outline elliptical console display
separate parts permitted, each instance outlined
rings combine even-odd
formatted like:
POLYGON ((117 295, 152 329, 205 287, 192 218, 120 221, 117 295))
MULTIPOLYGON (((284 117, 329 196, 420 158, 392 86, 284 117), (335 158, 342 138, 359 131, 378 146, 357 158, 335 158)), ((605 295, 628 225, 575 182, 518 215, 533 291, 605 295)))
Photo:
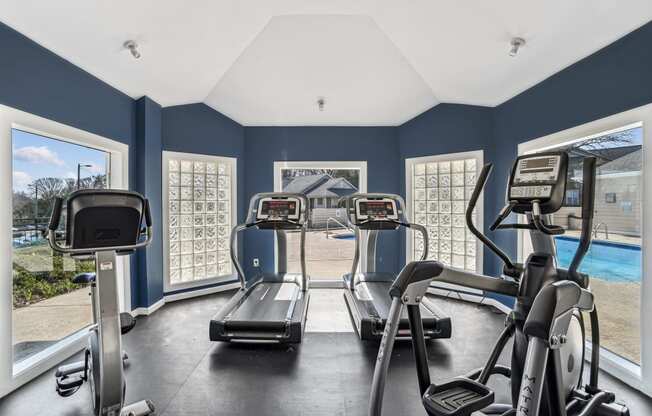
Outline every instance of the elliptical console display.
POLYGON ((508 188, 508 200, 516 202, 513 211, 519 213, 524 213, 532 210, 533 201, 538 201, 542 215, 558 211, 562 205, 564 198, 567 176, 568 157, 566 153, 549 153, 545 154, 528 155, 519 157, 513 167, 508 188))

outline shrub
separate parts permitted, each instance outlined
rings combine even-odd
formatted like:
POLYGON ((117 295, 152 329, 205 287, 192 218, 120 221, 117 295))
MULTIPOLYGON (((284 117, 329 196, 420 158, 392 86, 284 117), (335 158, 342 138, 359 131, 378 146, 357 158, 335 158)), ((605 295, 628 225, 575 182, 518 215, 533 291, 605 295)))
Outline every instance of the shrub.
POLYGON ((55 254, 52 259, 53 267, 53 271, 45 271, 33 272, 28 270, 14 262, 13 265, 13 304, 15 308, 21 307, 76 290, 80 287, 72 282, 72 279, 77 273, 94 271, 94 265, 93 261, 75 261, 75 271, 63 271, 63 257, 59 254, 55 254))

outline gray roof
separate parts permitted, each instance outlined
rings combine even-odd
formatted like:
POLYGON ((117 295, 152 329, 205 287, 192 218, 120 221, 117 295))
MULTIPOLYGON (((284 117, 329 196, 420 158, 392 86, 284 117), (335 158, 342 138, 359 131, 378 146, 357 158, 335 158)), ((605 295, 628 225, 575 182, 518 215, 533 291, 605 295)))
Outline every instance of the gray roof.
POLYGON ((316 175, 298 176, 289 180, 284 187, 284 192, 303 193, 309 198, 336 198, 354 193, 358 190, 345 178, 334 178, 327 174, 318 174, 316 175))
POLYGON ((636 171, 642 171, 642 150, 640 147, 639 149, 606 163, 602 165, 598 168, 600 174, 616 173, 636 171))

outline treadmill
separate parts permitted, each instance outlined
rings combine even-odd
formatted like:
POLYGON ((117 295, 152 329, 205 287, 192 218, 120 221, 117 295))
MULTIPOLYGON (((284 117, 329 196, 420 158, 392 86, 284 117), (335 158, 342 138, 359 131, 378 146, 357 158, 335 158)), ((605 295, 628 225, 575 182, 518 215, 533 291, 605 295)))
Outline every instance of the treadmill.
MULTIPOLYGON (((379 230, 399 231, 399 227, 411 228, 421 233, 425 242, 422 260, 427 257, 428 237, 425 227, 407 222, 405 216, 405 206, 401 196, 390 194, 361 194, 357 193, 343 198, 339 202, 340 210, 344 210, 347 221, 355 236, 355 252, 351 272, 344 275, 344 297, 350 314, 358 335, 362 340, 376 340, 382 337, 392 300, 389 295, 389 289, 397 274, 376 271, 376 246, 379 230), (365 269, 361 272, 357 272, 362 249, 366 254, 365 269), (367 237, 363 240, 360 231, 366 231, 367 237)), ((425 338, 451 338, 451 320, 440 311, 429 298, 424 298, 421 303, 421 312, 425 338)), ((399 323, 397 338, 410 338, 410 328, 407 314, 404 310, 399 323)))
POLYGON ((306 197, 301 194, 273 192, 256 194, 251 198, 246 222, 233 227, 230 240, 230 251, 231 259, 237 271, 241 286, 237 293, 229 300, 213 318, 210 323, 209 335, 211 341, 266 341, 284 343, 297 343, 301 342, 305 326, 309 295, 308 289, 309 279, 306 273, 305 250, 305 235, 309 214, 309 205, 306 197), (252 228, 275 231, 278 251, 278 273, 260 273, 247 279, 237 256, 237 233, 252 228), (286 231, 300 231, 300 253, 301 273, 287 273, 286 231))

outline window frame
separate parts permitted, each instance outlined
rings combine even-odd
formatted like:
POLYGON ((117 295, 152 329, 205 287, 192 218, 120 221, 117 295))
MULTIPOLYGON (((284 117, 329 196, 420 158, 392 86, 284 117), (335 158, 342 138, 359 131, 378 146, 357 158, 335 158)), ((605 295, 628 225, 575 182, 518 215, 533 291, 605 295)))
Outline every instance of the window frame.
MULTIPOLYGON (((641 242, 642 270, 640 308, 641 323, 645 322, 648 317, 652 315, 652 278, 648 259, 652 259, 652 244, 647 243, 645 236, 652 236, 652 221, 646 220, 652 211, 652 193, 646 189, 652 182, 652 104, 646 105, 534 139, 518 144, 518 155, 541 151, 613 132, 639 127, 643 128, 643 164, 641 210, 641 242)), ((601 358, 600 365, 602 369, 624 382, 648 395, 652 395, 652 326, 642 324, 640 329, 641 345, 641 366, 633 363, 603 348, 600 352, 601 358)), ((518 234, 517 250, 519 263, 523 259, 525 239, 521 230, 518 234)))
MULTIPOLYGON (((282 192, 282 170, 289 169, 333 169, 340 170, 354 169, 359 170, 359 176, 358 193, 367 193, 367 161, 275 161, 273 166, 274 172, 274 192, 282 192)), ((334 281, 317 279, 311 278, 311 287, 316 288, 339 288, 343 287, 343 280, 339 279, 334 281)), ((278 243, 277 238, 274 238, 274 271, 278 273, 278 243)), ((360 270, 366 266, 366 251, 361 249, 359 265, 360 270)), ((361 239, 367 238, 367 232, 363 230, 361 233, 361 239)))
MULTIPOLYGON (((412 201, 413 195, 413 167, 418 164, 427 163, 453 161, 463 159, 476 159, 476 174, 478 174, 484 164, 484 150, 474 150, 470 151, 424 156, 405 159, 405 169, 406 211, 407 217, 410 222, 414 221, 414 213, 412 201)), ((475 226, 480 230, 484 231, 484 190, 483 190, 476 205, 476 219, 475 226)), ((437 282, 432 284, 433 287, 449 290, 457 290, 463 292, 481 295, 482 291, 447 283, 437 282)), ((473 273, 482 274, 483 272, 484 246, 476 237, 476 269, 473 273)), ((411 260, 413 249, 413 230, 406 231, 405 258, 406 265, 411 260)))
MULTIPOLYGON (((182 152, 166 151, 162 151, 162 225, 161 232, 163 244, 163 277, 164 295, 186 290, 199 289, 209 286, 234 280, 237 272, 232 265, 231 274, 223 275, 211 278, 188 282, 175 284, 170 284, 169 251, 169 191, 169 184, 168 180, 169 176, 169 159, 180 159, 192 161, 209 162, 220 163, 228 165, 230 170, 230 182, 231 186, 230 205, 231 222, 229 225, 230 232, 237 223, 237 158, 223 156, 182 152)), ((236 248, 238 243, 236 239, 236 248)))
MULTIPOLYGON (((15 129, 53 139, 110 153, 109 180, 109 187, 115 189, 128 189, 129 169, 129 145, 7 106, 0 104, 0 158, 1 162, 0 191, 6 195, 13 195, 13 138, 12 131, 15 129)), ((0 301, 0 398, 33 379, 73 354, 85 348, 87 344, 87 328, 77 331, 42 351, 31 356, 16 365, 13 362, 13 313, 11 296, 1 296, 0 301)), ((121 275, 118 281, 120 311, 131 311, 131 285, 130 262, 119 257, 117 268, 121 275)), ((7 256, 0 256, 0 271, 11 277, 13 252, 10 238, 0 240, 0 252, 11 253, 7 256)), ((6 204, 2 204, 0 211, 0 229, 10 236, 13 219, 13 204, 11 196, 6 204)), ((13 279, 0 279, 0 293, 11 293, 13 289, 13 279)))

